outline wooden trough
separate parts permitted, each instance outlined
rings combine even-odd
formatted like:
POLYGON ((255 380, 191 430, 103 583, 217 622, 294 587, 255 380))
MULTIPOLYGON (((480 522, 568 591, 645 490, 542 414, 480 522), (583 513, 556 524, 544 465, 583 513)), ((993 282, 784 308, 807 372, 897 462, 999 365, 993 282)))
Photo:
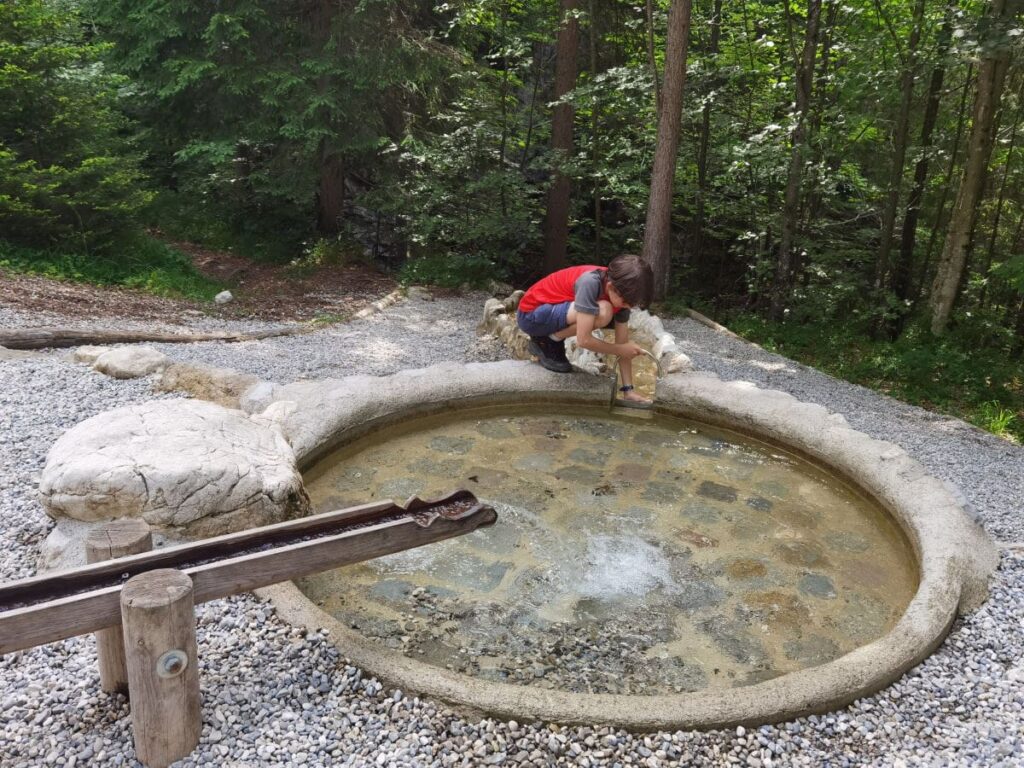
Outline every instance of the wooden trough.
POLYGON ((388 502, 368 504, 163 549, 138 552, 149 547, 149 532, 123 529, 89 539, 88 553, 90 561, 132 550, 140 553, 0 586, 0 655, 90 632, 97 632, 105 690, 120 689, 126 682, 132 705, 136 752, 143 764, 162 767, 189 754, 198 742, 200 732, 198 670, 195 648, 194 603, 199 603, 463 535, 496 522, 496 513, 464 489, 435 500, 410 499, 404 507, 388 502), (132 540, 118 547, 115 533, 133 533, 132 540), (178 727, 165 729, 169 717, 178 727), (121 632, 110 628, 123 626, 124 646, 121 632))

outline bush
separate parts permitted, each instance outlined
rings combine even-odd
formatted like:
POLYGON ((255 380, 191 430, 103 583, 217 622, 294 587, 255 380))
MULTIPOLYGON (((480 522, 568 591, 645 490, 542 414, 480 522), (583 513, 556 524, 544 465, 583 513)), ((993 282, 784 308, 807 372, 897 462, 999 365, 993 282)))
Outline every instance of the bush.
POLYGON ((998 347, 980 348, 976 345, 978 329, 971 325, 956 329, 945 337, 935 339, 922 325, 913 325, 895 342, 872 340, 868 334, 848 325, 829 321, 773 324, 755 315, 745 314, 733 317, 728 323, 733 330, 769 349, 849 381, 878 390, 910 403, 958 417, 1005 438, 1024 440, 1024 364, 998 347))
POLYGON ((62 250, 31 248, 0 240, 0 267, 14 271, 82 282, 138 288, 158 295, 189 298, 208 302, 223 286, 205 277, 197 271, 188 256, 154 239, 141 235, 135 235, 123 238, 105 254, 100 256, 62 250))
POLYGON ((124 81, 107 74, 98 62, 103 47, 82 42, 81 22, 68 7, 37 0, 0 4, 0 102, 5 106, 0 113, 0 229, 8 240, 32 247, 70 247, 85 253, 106 248, 132 226, 139 211, 151 199, 131 146, 120 136, 127 123, 117 107, 117 89, 124 81))

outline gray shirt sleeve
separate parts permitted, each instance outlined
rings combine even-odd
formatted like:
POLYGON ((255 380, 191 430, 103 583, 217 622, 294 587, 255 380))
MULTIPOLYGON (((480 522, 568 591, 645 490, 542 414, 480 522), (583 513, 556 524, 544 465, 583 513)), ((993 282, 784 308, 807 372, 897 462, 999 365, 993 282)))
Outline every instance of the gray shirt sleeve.
MULTIPOLYGON (((592 270, 581 275, 576 281, 574 285, 575 300, 574 305, 577 312, 592 315, 597 315, 599 310, 598 303, 603 287, 603 274, 601 270, 592 270)), ((615 324, 629 322, 630 314, 629 309, 622 309, 613 316, 615 324)))

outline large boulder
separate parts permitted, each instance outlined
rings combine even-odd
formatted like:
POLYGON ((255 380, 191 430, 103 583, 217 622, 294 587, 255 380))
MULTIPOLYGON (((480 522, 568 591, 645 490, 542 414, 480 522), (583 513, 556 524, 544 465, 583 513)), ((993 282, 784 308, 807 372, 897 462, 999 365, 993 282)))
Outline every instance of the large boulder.
POLYGON ((202 401, 172 400, 150 402, 112 410, 88 419, 65 433, 52 447, 40 479, 39 499, 50 516, 89 522, 139 516, 156 529, 177 537, 206 537, 306 515, 310 505, 296 466, 294 451, 271 422, 256 423, 241 412, 202 401))

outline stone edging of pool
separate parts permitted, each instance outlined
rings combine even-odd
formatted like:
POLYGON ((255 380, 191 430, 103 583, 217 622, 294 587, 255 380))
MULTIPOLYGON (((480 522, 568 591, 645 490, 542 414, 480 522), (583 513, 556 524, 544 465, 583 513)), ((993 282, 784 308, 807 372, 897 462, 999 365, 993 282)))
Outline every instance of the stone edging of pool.
MULTIPOLYGON (((930 475, 900 448, 851 429, 844 418, 820 406, 801 402, 787 394, 740 381, 727 382, 707 373, 684 373, 667 377, 658 384, 658 406, 666 411, 785 445, 844 475, 886 508, 904 531, 914 551, 919 569, 920 587, 899 621, 888 634, 835 660, 757 684, 729 689, 670 695, 578 694, 481 680, 416 661, 354 632, 317 607, 291 583, 260 590, 289 623, 328 630, 333 642, 352 662, 403 690, 433 697, 460 708, 521 721, 541 720, 570 724, 607 725, 640 731, 749 726, 832 710, 883 688, 931 653, 942 641, 959 612, 974 610, 988 595, 988 581, 999 559, 994 543, 960 505, 953 489, 930 475)), ((609 396, 609 381, 595 376, 551 374, 530 363, 508 361, 498 363, 446 364, 381 378, 365 376, 285 385, 258 384, 242 397, 243 409, 278 423, 294 448, 300 466, 306 468, 334 448, 376 427, 414 416, 475 405, 537 402, 604 403, 609 396)))

